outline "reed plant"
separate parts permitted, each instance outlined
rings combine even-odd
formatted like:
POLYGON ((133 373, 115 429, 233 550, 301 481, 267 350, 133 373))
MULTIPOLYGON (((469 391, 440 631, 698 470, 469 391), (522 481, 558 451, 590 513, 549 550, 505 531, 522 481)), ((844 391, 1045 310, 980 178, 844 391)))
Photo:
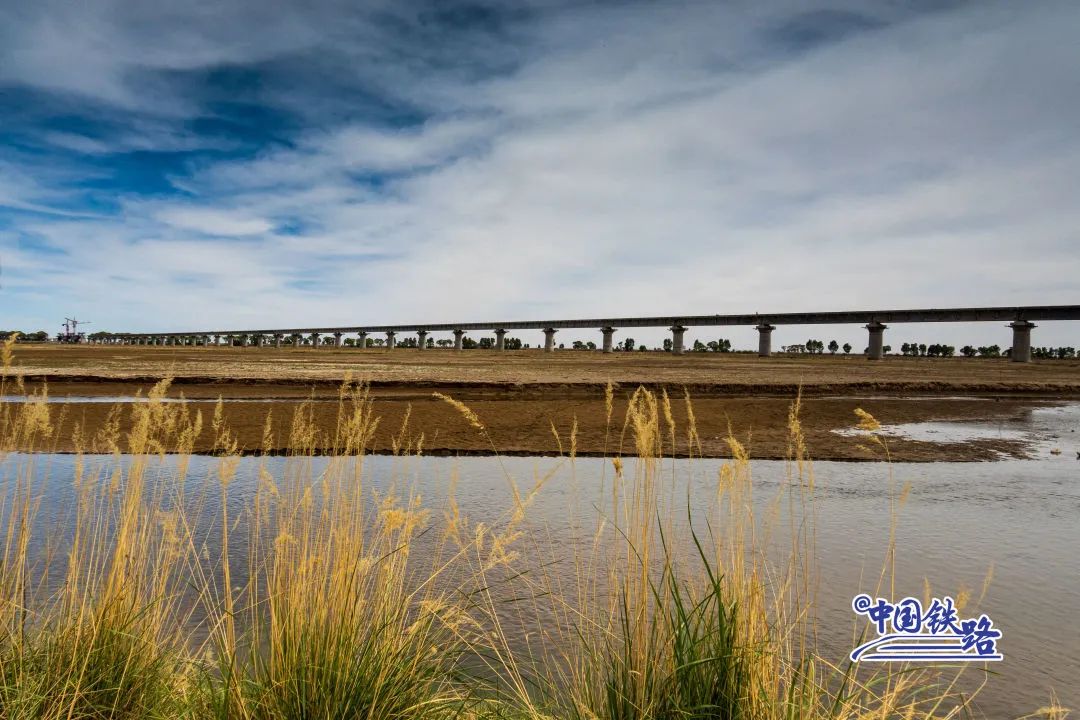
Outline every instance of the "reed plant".
MULTIPOLYGON (((723 464, 706 502, 691 491, 693 461, 673 459, 676 444, 700 451, 691 402, 641 388, 631 391, 625 417, 612 417, 614 386, 606 389, 609 455, 601 478, 577 481, 576 420, 567 417, 568 435, 553 429, 566 453, 527 484, 505 471, 509 501, 502 512, 471 519, 453 498, 457 475, 445 478, 450 491, 442 507, 429 507, 406 472, 389 482, 374 482, 366 452, 379 421, 376 405, 361 382, 343 381, 334 428, 319 427, 310 401, 298 404, 287 418, 266 417, 263 448, 241 448, 225 422, 221 401, 208 419, 186 402, 166 402, 171 386, 165 379, 138 402, 117 406, 100 427, 77 429, 77 444, 96 454, 73 456, 71 477, 54 477, 47 463, 61 424, 44 388, 31 393, 11 371, 13 345, 4 345, 0 395, 24 396, 0 405, 0 718, 160 718, 323 719, 488 718, 593 720, 959 718, 972 707, 949 674, 906 668, 862 672, 850 664, 832 664, 817 654, 815 620, 814 478, 795 401, 789 421, 788 482, 766 503, 757 503, 747 444, 728 433, 732 460, 723 464), (531 517, 531 508, 558 472, 571 477, 570 537, 558 537, 531 517), (56 483, 69 484, 74 502, 66 522, 50 527, 41 500, 56 483), (190 474, 194 442, 210 434, 215 453, 210 472, 190 474), (244 462, 255 475, 254 491, 238 500, 237 479, 244 462), (287 434, 288 457, 271 457, 279 429, 287 434), (672 402, 686 403, 687 427, 675 425, 672 402)), ((405 420, 392 447, 404 466, 423 454, 424 439, 405 420)), ((454 397, 438 396, 457 409, 470 430, 487 437, 483 419, 454 397)), ((1065 717, 1055 705, 1045 715, 1065 717)))

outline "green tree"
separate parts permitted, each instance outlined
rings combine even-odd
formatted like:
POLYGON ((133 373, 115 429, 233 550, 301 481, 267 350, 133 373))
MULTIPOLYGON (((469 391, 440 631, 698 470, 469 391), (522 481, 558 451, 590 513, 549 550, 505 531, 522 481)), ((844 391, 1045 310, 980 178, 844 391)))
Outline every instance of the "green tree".
POLYGON ((852 347, 850 343, 845 343, 843 346, 843 353, 848 354, 852 351, 852 347))
POLYGON ((840 347, 837 341, 834 339, 828 343, 828 349, 831 354, 836 354, 840 347))

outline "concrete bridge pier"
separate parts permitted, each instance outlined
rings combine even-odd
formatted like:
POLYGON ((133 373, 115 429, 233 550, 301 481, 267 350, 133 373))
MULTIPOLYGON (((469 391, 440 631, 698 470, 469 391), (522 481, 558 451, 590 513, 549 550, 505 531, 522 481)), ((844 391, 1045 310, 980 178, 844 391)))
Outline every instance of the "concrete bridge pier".
POLYGON ((1012 347, 1010 353, 1010 359, 1014 362, 1027 363, 1031 362, 1032 357, 1031 350, 1031 330, 1037 326, 1028 321, 1018 319, 1009 325, 1013 331, 1012 347))
POLYGON ((556 331, 554 328, 547 328, 543 330, 545 339, 544 346, 544 351, 549 353, 554 352, 555 347, 554 338, 556 331))
POLYGON ((275 333, 273 336, 275 349, 280 349, 282 345, 283 335, 279 333, 275 333))
POLYGON ((417 330, 418 344, 418 350, 425 350, 427 346, 428 331, 424 330, 417 330))
POLYGON ((613 352, 613 335, 616 331, 614 327, 606 326, 601 328, 602 336, 602 352, 606 354, 613 352))
POLYGON ((505 336, 507 332, 505 329, 495 329, 494 332, 496 336, 495 350, 500 351, 505 350, 505 336))
POLYGON ((464 330, 456 329, 452 331, 454 338, 454 348, 457 352, 463 350, 463 338, 465 334, 464 330))
POLYGON ((758 353, 759 357, 771 357, 771 336, 776 327, 766 323, 761 323, 755 327, 759 333, 759 344, 758 353))
POLYGON ((366 349, 367 345, 366 345, 369 332, 358 332, 359 341, 359 345, 361 349, 366 349))
POLYGON ((386 331, 386 345, 387 349, 394 349, 396 346, 396 331, 386 331))
POLYGON ((312 343, 312 347, 316 349, 319 347, 320 333, 314 332, 310 334, 310 338, 312 343))
POLYGON ((336 332, 333 334, 335 339, 334 343, 334 347, 338 349, 342 348, 342 337, 343 333, 339 332, 336 332))
POLYGON ((888 326, 876 321, 872 321, 865 326, 869 333, 868 355, 868 359, 873 360, 879 360, 883 358, 884 354, 884 331, 888 326))
POLYGON ((687 329, 685 326, 675 325, 670 328, 672 335, 672 353, 675 355, 679 355, 684 354, 684 336, 687 329))
POLYGON ((220 345, 220 335, 214 335, 213 338, 213 343, 216 347, 220 345))

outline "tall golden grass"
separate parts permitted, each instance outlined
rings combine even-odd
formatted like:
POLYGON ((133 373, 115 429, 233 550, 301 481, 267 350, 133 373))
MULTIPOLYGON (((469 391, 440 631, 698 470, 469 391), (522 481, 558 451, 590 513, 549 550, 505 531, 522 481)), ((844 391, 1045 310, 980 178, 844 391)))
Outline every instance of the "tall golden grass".
MULTIPOLYGON (((559 466, 523 485, 506 472, 511 501, 499 517, 468 518, 454 499, 455 475, 443 508, 429 508, 410 482, 377 486, 367 477, 364 452, 379 421, 365 386, 345 380, 339 396, 336 428, 324 435, 313 420, 310 403, 300 404, 288 421, 291 453, 285 460, 256 459, 257 490, 239 509, 230 493, 243 450, 224 422, 220 401, 209 426, 217 453, 209 480, 187 477, 193 442, 204 430, 204 418, 185 403, 164 403, 170 383, 161 381, 142 402, 116 408, 102 427, 79 429, 79 445, 110 449, 107 459, 75 456, 73 477, 54 478, 38 464, 55 444, 59 421, 43 390, 19 403, 0 403, 0 529, 0 718, 244 718, 571 718, 585 720, 944 718, 963 717, 969 706, 950 676, 909 668, 863 673, 815 655, 814 481, 795 402, 789 422, 789 481, 762 517, 755 513, 749 454, 732 432, 728 440, 734 458, 722 466, 709 507, 693 507, 683 477, 686 461, 670 457, 680 433, 690 448, 699 447, 689 395, 684 397, 689 426, 676 427, 668 394, 636 389, 622 421, 612 416, 613 387, 605 391, 612 453, 600 487, 575 487, 575 493, 594 492, 590 513, 571 518, 575 538, 553 537, 529 513, 556 471, 576 468, 576 422, 571 422, 559 466), (40 502, 47 483, 71 483, 76 501, 69 527, 41 538, 40 502)), ((423 454, 423 436, 412 434, 406 420, 393 447, 403 459, 423 454)), ((3 346, 1 395, 27 392, 18 379, 8 380, 13 346, 3 346)), ((463 403, 443 396, 476 432, 487 434, 483 420, 463 403)), ((267 415, 267 450, 278 419, 267 415)))

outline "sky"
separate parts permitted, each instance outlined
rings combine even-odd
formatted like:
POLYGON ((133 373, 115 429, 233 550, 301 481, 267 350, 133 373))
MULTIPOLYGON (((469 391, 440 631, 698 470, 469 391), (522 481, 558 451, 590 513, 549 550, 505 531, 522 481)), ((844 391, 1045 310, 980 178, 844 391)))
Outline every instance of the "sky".
MULTIPOLYGON (((356 0, 0 0, 0 326, 56 333, 65 316, 91 320, 87 330, 156 331, 625 316, 1080 303, 1080 4, 1073 1, 780 1, 356 0)), ((993 324, 893 327, 886 342, 1011 343, 1008 329, 993 324)), ((777 329, 775 347, 817 336, 865 345, 865 330, 803 327, 777 329)), ((1035 345, 1080 344, 1080 323, 1047 323, 1032 335, 1035 345)), ((687 338, 734 337, 737 347, 755 344, 753 329, 692 329, 687 338)), ((599 339, 599 332, 566 333, 559 340, 599 339)), ((662 331, 638 331, 639 341, 659 343, 662 331)))

